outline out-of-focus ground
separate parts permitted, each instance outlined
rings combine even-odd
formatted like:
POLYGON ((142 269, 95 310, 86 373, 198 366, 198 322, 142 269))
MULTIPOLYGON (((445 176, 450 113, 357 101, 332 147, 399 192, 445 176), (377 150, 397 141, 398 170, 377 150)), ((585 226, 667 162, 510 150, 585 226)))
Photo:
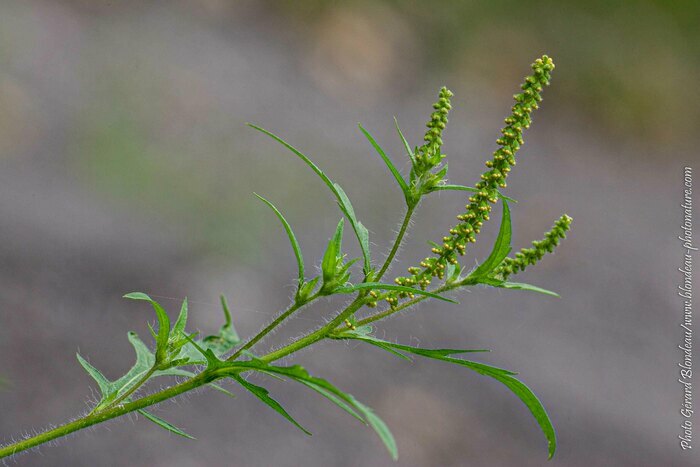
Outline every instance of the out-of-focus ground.
MULTIPOLYGON (((391 119, 395 114, 412 144, 418 144, 439 85, 448 85, 456 95, 446 139, 451 182, 475 184, 530 61, 545 52, 553 56, 558 66, 509 183, 508 194, 521 201, 513 207, 516 247, 526 246, 565 211, 574 217, 574 230, 562 248, 521 279, 559 291, 561 299, 510 291, 479 289, 460 295, 461 305, 433 303, 379 326, 387 339, 430 346, 494 349, 483 361, 518 371, 546 405, 558 431, 559 452, 549 464, 542 434, 521 402, 495 381, 435 362, 406 363, 372 348, 326 342, 293 358, 375 408, 391 427, 399 444, 400 462, 393 464, 372 432, 302 387, 266 380, 276 398, 315 435, 307 437, 241 390, 236 401, 210 391, 166 404, 157 412, 199 439, 183 440, 139 419, 111 422, 16 459, 17 466, 671 466, 698 465, 698 456, 679 452, 681 388, 677 381, 681 311, 677 297, 682 166, 698 162, 700 36, 698 2, 574 2, 559 10, 548 2, 270 2, 208 0, 171 2, 7 1, 0 4, 0 376, 0 437, 7 441, 85 412, 96 388, 74 359, 78 350, 111 378, 120 375, 134 360, 125 332, 134 330, 147 337, 148 308, 119 298, 134 289, 152 294, 174 312, 185 295, 190 299, 192 323, 204 332, 216 330, 222 320, 216 296, 227 293, 240 334, 253 334, 289 301, 296 266, 278 221, 251 193, 263 193, 284 211, 300 239, 308 263, 318 259, 339 215, 325 187, 299 160, 243 123, 251 120, 279 133, 315 159, 350 194, 359 217, 370 228, 375 256, 381 259, 402 215, 402 198, 390 175, 354 125, 361 120, 407 171, 391 119)), ((465 202, 462 194, 444 193, 425 202, 401 258, 404 267, 426 255, 426 240, 441 237, 465 202)), ((262 347, 279 344, 322 321, 334 301, 309 308, 262 347)), ((492 221, 467 264, 486 255, 498 225, 492 221)))

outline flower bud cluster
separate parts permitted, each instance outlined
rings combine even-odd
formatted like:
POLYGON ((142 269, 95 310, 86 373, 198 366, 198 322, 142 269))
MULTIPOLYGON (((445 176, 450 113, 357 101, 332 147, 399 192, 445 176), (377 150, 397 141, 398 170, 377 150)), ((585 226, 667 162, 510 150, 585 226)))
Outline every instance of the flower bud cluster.
POLYGON ((557 220, 550 231, 546 232, 544 239, 532 242, 533 248, 525 248, 516 253, 514 258, 505 258, 503 262, 494 270, 494 276, 507 280, 509 276, 525 270, 529 265, 533 265, 542 259, 545 254, 552 253, 559 244, 561 239, 566 238, 566 233, 570 228, 572 218, 565 214, 557 220))
POLYGON ((454 94, 444 86, 439 92, 438 101, 433 104, 434 111, 426 125, 428 129, 425 134, 424 139, 424 144, 418 148, 415 155, 416 167, 415 166, 416 175, 420 176, 438 166, 446 156, 440 152, 443 144, 442 133, 445 128, 448 121, 447 117, 451 106, 450 99, 454 94))
MULTIPOLYGON (((426 289, 433 278, 444 279, 448 263, 458 264, 457 256, 465 254, 468 243, 474 243, 484 223, 490 219, 491 205, 497 202, 498 188, 506 188, 506 179, 512 167, 516 164, 515 155, 523 143, 522 132, 531 125, 530 113, 538 108, 543 88, 549 84, 550 74, 554 67, 553 61, 546 55, 532 63, 533 73, 527 77, 521 87, 522 92, 514 96, 515 103, 510 116, 505 119, 506 126, 501 130, 502 136, 497 141, 499 148, 494 152, 492 160, 486 162, 487 171, 481 175, 481 181, 474 186, 479 190, 470 197, 464 213, 457 216, 459 223, 449 231, 449 235, 444 237, 442 244, 431 249, 434 256, 425 258, 418 267, 408 268, 409 277, 399 277, 394 280, 399 285, 426 289)), ((426 144, 421 148, 428 159, 434 161, 441 142, 440 135, 442 120, 438 119, 440 113, 446 115, 446 110, 433 113, 433 118, 428 125, 430 129, 426 135, 426 144)), ((392 292, 386 299, 391 307, 395 307, 400 299, 408 296, 407 292, 392 292)))

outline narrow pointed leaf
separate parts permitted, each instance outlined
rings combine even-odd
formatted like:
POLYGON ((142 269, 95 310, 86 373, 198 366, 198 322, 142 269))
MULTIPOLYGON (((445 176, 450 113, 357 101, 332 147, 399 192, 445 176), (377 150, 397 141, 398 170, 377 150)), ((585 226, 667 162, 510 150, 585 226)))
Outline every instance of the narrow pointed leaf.
POLYGON ((141 409, 137 411, 146 418, 159 426, 164 429, 185 438, 194 440, 195 438, 168 422, 146 411, 146 410, 141 409))
POLYGON ((556 297, 561 297, 557 293, 552 291, 535 286, 530 284, 514 282, 504 282, 496 287, 510 289, 523 290, 535 292, 556 297))
POLYGON ((370 425, 376 432, 390 454, 394 461, 398 460, 398 450, 395 439, 385 422, 373 412, 373 410, 361 403, 357 401, 355 402, 370 425))
POLYGON ((283 367, 268 364, 262 361, 255 362, 246 362, 246 364, 256 370, 274 376, 280 375, 288 377, 307 386, 316 391, 367 425, 367 423, 358 412, 356 406, 357 401, 350 395, 342 391, 324 379, 310 375, 306 369, 299 365, 283 367))
POLYGON ((230 397, 235 399, 237 396, 231 392, 220 385, 215 383, 210 383, 209 386, 218 391, 230 397))
POLYGON ((256 193, 253 194, 271 208, 283 225, 291 244, 297 261, 298 269, 298 283, 302 284, 304 280, 304 263, 300 247, 290 225, 278 209, 269 201, 256 193))
POLYGON ((306 434, 311 436, 311 433, 301 426, 297 421, 293 419, 281 405, 269 395, 269 391, 266 389, 249 382, 237 375, 233 375, 232 378, 236 380, 240 384, 258 398, 264 403, 269 406, 306 434))
POLYGON ((503 207, 501 224, 498 235, 493 247, 492 251, 487 259, 479 266, 475 270, 469 274, 469 279, 476 279, 487 276, 506 258, 512 249, 511 244, 512 231, 510 213, 509 207, 507 201, 503 200, 503 207))
POLYGON ((366 334, 362 334, 353 336, 351 331, 341 334, 339 338, 348 338, 360 340, 374 345, 381 348, 387 347, 406 352, 467 367, 480 374, 496 379, 507 387, 524 403, 535 419, 547 439, 549 456, 551 459, 556 449, 556 434, 546 411, 539 400, 526 385, 514 377, 517 373, 480 363, 449 357, 453 354, 467 352, 453 349, 426 349, 391 343, 366 334), (377 346, 377 342, 384 344, 377 346))
POLYGON ((488 374, 493 378, 501 382, 513 392, 526 406, 537 422, 546 438, 548 445, 548 458, 551 459, 554 455, 557 447, 555 430, 547 413, 543 405, 529 387, 514 377, 500 374, 488 374))
POLYGON ((368 273, 371 267, 370 260, 370 256, 369 235, 368 231, 362 223, 357 220, 352 204, 342 188, 336 182, 334 185, 340 208, 350 221, 353 229, 360 245, 364 260, 364 272, 368 273))
POLYGON ((362 132, 383 160, 396 180, 404 195, 406 197, 410 196, 409 188, 406 182, 403 178, 398 170, 382 148, 379 145, 371 134, 360 125, 358 126, 362 132))
POLYGON ((187 321, 188 317, 188 302, 186 296, 181 306, 181 310, 179 315, 174 325, 172 334, 176 336, 184 334, 187 321))
POLYGON ((284 146, 305 162, 323 181, 333 193, 336 197, 341 210, 348 218, 356 235, 360 244, 365 262, 365 273, 369 272, 370 266, 369 242, 367 229, 357 220, 354 210, 347 196, 339 185, 330 180, 328 176, 305 155, 278 136, 258 126, 248 123, 248 126, 265 134, 284 146))
POLYGON ((263 362, 244 362, 244 365, 257 369, 262 368, 266 371, 280 374, 291 378, 308 386, 326 397, 354 416, 372 427, 378 435, 395 461, 398 457, 398 452, 395 439, 386 425, 370 408, 356 400, 353 396, 343 392, 324 379, 312 376, 303 367, 296 365, 289 367, 280 367, 267 364, 263 362))
POLYGON ((452 303, 459 303, 454 300, 426 291, 409 287, 392 284, 387 284, 375 282, 367 282, 365 283, 355 284, 351 286, 337 289, 334 292, 341 293, 352 293, 358 290, 365 289, 395 290, 412 293, 429 297, 452 303))
POLYGON ((316 173, 337 196, 333 183, 321 169, 312 162, 309 158, 283 139, 267 130, 250 123, 247 123, 248 126, 265 134, 280 143, 300 158, 316 173))
POLYGON ((347 403, 344 400, 337 396, 332 392, 316 384, 306 380, 299 380, 299 382, 322 395, 322 396, 326 398, 358 420, 364 424, 367 423, 364 418, 360 415, 347 403))
POLYGON ((401 130, 396 117, 394 117, 395 127, 399 136, 402 141, 405 148, 407 154, 411 159, 411 160, 414 166, 415 164, 414 153, 406 139, 403 134, 401 130))

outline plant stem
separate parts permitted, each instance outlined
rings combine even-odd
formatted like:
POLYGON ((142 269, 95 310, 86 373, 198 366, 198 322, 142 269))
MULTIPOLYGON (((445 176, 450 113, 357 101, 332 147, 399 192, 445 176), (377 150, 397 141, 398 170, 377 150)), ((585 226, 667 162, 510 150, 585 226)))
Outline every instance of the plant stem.
MULTIPOLYGON (((163 390, 128 403, 107 408, 95 413, 91 413, 86 416, 35 436, 4 447, 0 448, 0 459, 24 451, 69 434, 100 423, 164 401, 209 383, 227 374, 218 375, 216 371, 206 370, 184 382, 163 390)), ((339 324, 345 319, 364 305, 365 300, 358 297, 332 320, 328 324, 288 345, 261 358, 268 363, 295 352, 322 339, 339 324)), ((299 308, 295 303, 281 317, 289 314, 299 308)))
MULTIPOLYGON (((220 374, 215 370, 205 370, 199 374, 179 384, 122 405, 112 405, 104 409, 35 436, 4 447, 0 448, 0 459, 16 454, 77 431, 121 416, 167 400, 212 382, 229 374, 220 374)), ((366 304, 366 297, 358 297, 352 302, 332 320, 324 326, 309 334, 300 338, 288 345, 261 357, 261 360, 269 363, 296 352, 325 338, 349 317, 366 304)), ((365 324, 376 321, 415 304, 428 297, 418 297, 395 308, 383 311, 360 321, 358 325, 365 324)), ((257 336, 263 337, 275 322, 280 322, 303 305, 294 304, 257 336)), ((452 284, 437 288, 435 292, 450 290, 458 287, 462 284, 452 284)), ((247 344, 248 348, 254 344, 253 339, 247 344)), ((137 384, 127 396, 135 391, 137 384)))
MULTIPOLYGON (((109 408, 116 406, 135 392, 140 387, 147 382, 150 377, 155 373, 156 369, 156 364, 145 373, 143 377, 128 390, 114 401, 106 407, 109 408)), ((105 410, 104 408, 100 411, 105 410)))
POLYGON ((365 297, 358 297, 352 302, 332 320, 322 327, 311 333, 298 339, 290 344, 268 354, 263 356, 259 358, 266 362, 272 362, 297 351, 314 343, 324 338, 340 324, 346 319, 362 307, 366 302, 365 297))
MULTIPOLYGON (((390 308, 376 313, 358 321, 355 325, 360 326, 368 324, 385 318, 395 313, 410 307, 429 298, 426 296, 421 296, 401 304, 394 308, 390 308)), ((455 289, 464 285, 460 283, 450 283, 452 284, 447 284, 430 291, 432 293, 439 293, 455 289)))
POLYGON ((35 436, 4 447, 0 448, 0 459, 7 457, 69 434, 94 425, 158 403, 172 398, 201 386, 209 383, 213 377, 211 373, 206 371, 184 382, 161 391, 131 402, 113 407, 81 418, 35 436))
POLYGON ((391 250, 374 280, 378 282, 388 269, 392 262, 401 244, 406 232, 415 209, 415 205, 411 206, 409 205, 408 207, 399 231, 395 239, 391 250))
POLYGON ((318 293, 304 302, 299 302, 295 301, 291 306, 272 322, 256 335, 249 340, 233 354, 226 359, 229 361, 234 361, 241 353, 255 345, 258 342, 266 335, 279 325, 288 317, 293 313, 319 296, 318 293))

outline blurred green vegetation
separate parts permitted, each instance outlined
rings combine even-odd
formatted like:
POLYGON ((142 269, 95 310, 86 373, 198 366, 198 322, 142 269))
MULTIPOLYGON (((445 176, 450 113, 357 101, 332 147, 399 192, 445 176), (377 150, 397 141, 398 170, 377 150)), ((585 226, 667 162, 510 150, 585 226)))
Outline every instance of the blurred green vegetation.
MULTIPOLYGON (((67 161, 82 181, 106 200, 120 200, 147 216, 154 213, 171 222, 193 247, 254 263, 262 239, 256 237, 268 224, 256 201, 240 199, 240 194, 260 191, 266 182, 250 175, 257 174, 275 182, 269 194, 274 201, 282 192, 291 206, 308 203, 311 191, 296 181, 305 168, 282 162, 280 155, 258 157, 268 149, 242 125, 250 118, 287 136, 312 156, 328 157, 317 162, 340 176, 354 164, 339 156, 344 144, 333 135, 321 134, 313 128, 314 116, 295 117, 301 109, 284 100, 292 86, 303 99, 317 99, 314 109, 327 115, 329 105, 362 102, 351 109, 370 119, 379 108, 363 104, 376 99, 396 111, 419 92, 425 101, 426 83, 462 88, 475 86, 505 103, 516 76, 524 76, 533 57, 546 52, 557 62, 556 84, 548 90, 547 105, 587 126, 586 137, 595 132, 626 144, 676 150, 692 146, 700 117, 700 93, 692 92, 700 75, 700 1, 549 1, 439 2, 397 1, 240 1, 202 0, 171 8, 158 6, 151 12, 139 2, 126 2, 116 11, 107 4, 64 1, 77 21, 54 22, 45 39, 34 41, 43 25, 40 15, 15 3, 13 21, 0 19, 8 47, 0 47, 0 58, 10 64, 0 75, 0 126, 0 142, 4 148, 28 148, 41 137, 42 126, 22 121, 42 121, 42 85, 55 97, 71 87, 43 72, 46 57, 68 57, 51 64, 75 71, 80 107, 65 143, 67 161), (280 75, 265 81, 266 91, 249 88, 260 85, 253 75, 269 67, 280 75), (23 81, 21 70, 28 62, 34 67, 35 81, 23 81), (54 37, 75 39, 80 48, 63 47, 54 37), (163 9, 173 16, 160 23, 163 9)), ((53 124, 65 117, 52 114, 45 120, 53 124)))
MULTIPOLYGON (((613 1, 597 0, 558 2, 542 0, 528 1, 459 1, 423 2, 416 0, 401 0, 336 2, 328 0, 267 2, 271 10, 278 8, 305 28, 324 21, 338 11, 376 18, 380 29, 390 16, 407 23, 408 34, 424 56, 420 73, 429 74, 434 70, 450 70, 461 76, 497 77, 507 70, 522 69, 522 65, 541 52, 551 54, 559 65, 557 83, 550 93, 552 102, 588 116, 613 135, 625 135, 659 143, 675 141, 694 132, 700 119, 700 93, 692 92, 700 76, 700 29, 697 24, 700 13, 700 1, 613 1)), ((357 37, 357 48, 363 47, 362 38, 357 37)))

